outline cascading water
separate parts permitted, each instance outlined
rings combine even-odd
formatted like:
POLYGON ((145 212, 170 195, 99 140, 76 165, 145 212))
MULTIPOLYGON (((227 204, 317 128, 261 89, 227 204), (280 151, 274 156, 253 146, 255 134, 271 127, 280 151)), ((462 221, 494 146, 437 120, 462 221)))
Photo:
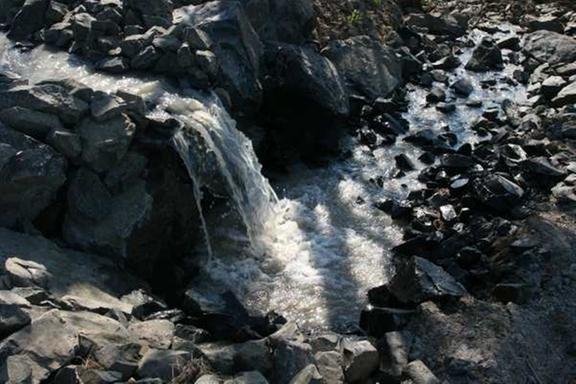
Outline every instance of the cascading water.
MULTIPOLYGON (((418 172, 408 172, 403 178, 394 178, 394 157, 402 153, 408 155, 420 170, 424 166, 416 160, 423 151, 398 138, 396 145, 370 150, 349 137, 343 144, 350 156, 321 169, 310 169, 304 166, 294 166, 289 175, 274 177, 273 184, 281 199, 276 194, 262 174, 250 142, 236 127, 215 96, 200 94, 191 90, 175 91, 161 80, 115 77, 92 73, 76 59, 64 53, 51 53, 41 48, 23 53, 14 49, 3 49, 3 63, 32 82, 53 78, 74 78, 96 89, 108 91, 119 89, 138 94, 157 107, 150 114, 167 115, 183 121, 185 128, 173 138, 174 147, 180 153, 197 188, 195 200, 201 210, 200 186, 214 180, 204 180, 198 153, 213 157, 230 197, 230 207, 213 208, 202 218, 209 252, 215 256, 205 269, 217 284, 228 286, 251 308, 265 311, 273 309, 307 327, 338 327, 357 323, 359 310, 365 305, 365 290, 386 282, 390 273, 390 249, 402 240, 402 231, 388 216, 373 207, 373 203, 386 198, 404 199, 411 190, 419 188, 418 172), (189 135, 200 137, 206 149, 199 150, 189 135), (383 185, 374 184, 373 179, 383 180, 383 185)), ((409 85, 409 110, 404 116, 410 124, 410 134, 426 128, 442 133, 446 123, 461 143, 478 141, 468 124, 482 113, 457 100, 457 111, 450 115, 442 114, 426 102, 427 89, 409 85)), ((486 102, 500 102, 504 97, 521 101, 526 97, 524 87, 506 86, 495 91, 481 88, 480 82, 502 73, 471 74, 460 67, 449 80, 462 76, 470 77, 476 89, 472 96, 486 102)), ((517 67, 508 64, 503 73, 507 77, 517 67)), ((485 34, 475 30, 471 36, 476 42, 485 34)), ((472 51, 468 48, 460 58, 466 63, 472 51)), ((0 48, 10 46, 4 36, 0 36, 0 48)))

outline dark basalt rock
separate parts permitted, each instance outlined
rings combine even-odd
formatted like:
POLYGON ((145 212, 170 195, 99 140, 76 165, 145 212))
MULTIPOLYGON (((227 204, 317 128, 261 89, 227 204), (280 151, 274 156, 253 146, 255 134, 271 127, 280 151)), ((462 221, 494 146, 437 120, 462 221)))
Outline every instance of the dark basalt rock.
POLYGON ((471 71, 480 72, 491 70, 499 70, 503 68, 503 60, 500 48, 497 47, 491 38, 484 38, 479 45, 474 51, 470 60, 466 65, 466 69, 471 71))
POLYGON ((455 92, 458 96, 467 97, 474 91, 474 88, 471 82, 468 78, 461 78, 455 82, 450 86, 455 92))
POLYGON ((504 212, 508 211, 520 203, 521 200, 524 195, 524 190, 519 186, 501 175, 495 174, 477 178, 474 181, 474 192, 477 199, 484 204, 498 211, 504 212))

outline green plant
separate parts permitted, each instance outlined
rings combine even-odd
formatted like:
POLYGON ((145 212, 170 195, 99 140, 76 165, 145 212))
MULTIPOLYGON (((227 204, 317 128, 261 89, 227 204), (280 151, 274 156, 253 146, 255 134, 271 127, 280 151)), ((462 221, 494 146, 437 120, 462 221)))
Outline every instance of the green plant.
POLYGON ((363 16, 361 12, 359 10, 355 9, 347 18, 348 24, 352 25, 356 25, 362 22, 363 16))
POLYGON ((372 0, 372 5, 376 8, 380 8, 382 5, 383 0, 372 0))

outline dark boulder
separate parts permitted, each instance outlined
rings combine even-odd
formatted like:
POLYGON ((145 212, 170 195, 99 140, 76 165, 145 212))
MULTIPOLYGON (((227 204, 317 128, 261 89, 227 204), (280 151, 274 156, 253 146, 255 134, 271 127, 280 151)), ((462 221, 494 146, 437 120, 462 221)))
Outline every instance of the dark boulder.
POLYGON ((39 30, 44 26, 46 11, 50 2, 49 0, 26 0, 18 12, 12 20, 9 35, 12 39, 21 40, 28 39, 33 34, 39 30))
POLYGON ((393 50, 368 36, 357 36, 341 41, 332 41, 322 53, 334 64, 345 82, 350 94, 358 94, 366 97, 370 100, 388 96, 402 81, 402 63, 396 56, 393 50))
POLYGON ((413 14, 409 15, 405 22, 407 26, 413 26, 427 29, 431 34, 449 35, 457 37, 464 35, 466 31, 466 26, 459 22, 454 16, 448 15, 442 15, 440 16, 427 13, 423 13, 421 14, 413 14))
POLYGON ((322 153, 332 152, 338 149, 339 132, 343 127, 343 123, 349 112, 349 101, 345 86, 336 69, 330 61, 313 50, 286 44, 270 44, 266 46, 265 61, 266 79, 264 83, 265 98, 261 113, 271 128, 271 134, 279 148, 293 148, 304 157, 315 157, 322 153))
POLYGON ((457 95, 463 97, 468 97, 473 91, 474 93, 474 87, 470 79, 466 78, 461 78, 452 84, 451 87, 457 95))

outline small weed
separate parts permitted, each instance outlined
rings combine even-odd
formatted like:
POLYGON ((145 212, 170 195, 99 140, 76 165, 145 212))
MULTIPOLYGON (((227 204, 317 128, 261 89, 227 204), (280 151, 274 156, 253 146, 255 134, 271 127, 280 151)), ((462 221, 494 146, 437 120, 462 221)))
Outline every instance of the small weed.
POLYGON ((382 5, 383 0, 372 0, 372 5, 376 8, 380 8, 382 5))
POLYGON ((347 18, 348 24, 353 25, 361 24, 363 17, 362 13, 358 10, 354 10, 347 18))

